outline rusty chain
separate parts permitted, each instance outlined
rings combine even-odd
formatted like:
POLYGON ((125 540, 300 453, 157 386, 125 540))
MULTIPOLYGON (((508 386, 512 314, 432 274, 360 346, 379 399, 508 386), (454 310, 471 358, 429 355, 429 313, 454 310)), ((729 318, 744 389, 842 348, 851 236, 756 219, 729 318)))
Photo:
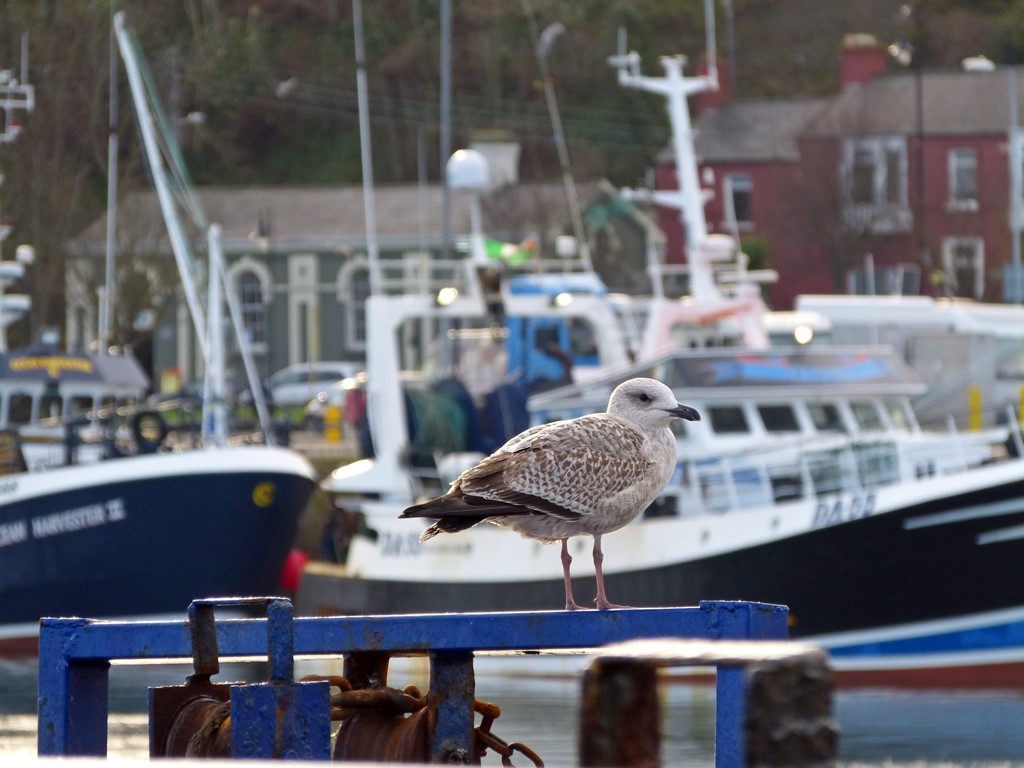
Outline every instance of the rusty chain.
MULTIPOLYGON (((354 689, 346 677, 338 675, 326 676, 310 675, 302 678, 303 681, 325 681, 339 692, 331 694, 331 720, 335 722, 344 720, 359 711, 378 709, 396 715, 418 712, 427 706, 427 697, 413 684, 400 691, 387 687, 371 689, 354 689)), ((482 757, 489 748, 501 757, 503 766, 513 767, 511 758, 517 752, 531 761, 536 768, 543 768, 544 762, 532 749, 519 742, 509 743, 492 733, 490 728, 501 713, 499 705, 475 699, 474 710, 482 716, 481 724, 473 729, 478 746, 478 756, 482 757)))

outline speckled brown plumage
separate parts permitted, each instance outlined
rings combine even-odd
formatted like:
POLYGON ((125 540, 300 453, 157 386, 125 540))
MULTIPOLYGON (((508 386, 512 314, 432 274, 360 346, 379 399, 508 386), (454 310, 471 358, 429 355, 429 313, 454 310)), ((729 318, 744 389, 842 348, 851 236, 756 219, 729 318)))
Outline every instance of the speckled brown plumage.
POLYGON ((567 609, 579 608, 572 598, 569 576, 570 557, 565 542, 574 535, 593 535, 599 609, 612 607, 604 593, 600 537, 629 523, 655 499, 669 480, 676 461, 676 441, 668 425, 675 418, 699 420, 697 412, 677 403, 671 390, 657 380, 637 378, 623 383, 612 392, 607 412, 535 427, 521 433, 455 480, 446 495, 403 511, 402 517, 433 517, 437 521, 422 533, 421 542, 441 533, 454 533, 485 521, 518 531, 522 535, 548 543, 561 540, 567 609))

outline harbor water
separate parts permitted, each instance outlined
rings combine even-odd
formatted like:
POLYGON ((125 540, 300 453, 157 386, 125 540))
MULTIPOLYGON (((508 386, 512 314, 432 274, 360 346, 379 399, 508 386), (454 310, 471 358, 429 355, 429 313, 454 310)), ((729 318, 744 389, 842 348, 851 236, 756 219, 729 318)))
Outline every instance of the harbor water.
MULTIPOLYGON (((880 690, 839 691, 835 699, 835 710, 840 729, 840 759, 845 766, 1024 766, 1024 692, 908 691, 880 690)), ((578 679, 514 677, 477 674, 477 697, 501 705, 502 713, 491 730, 507 742, 521 741, 535 750, 549 766, 576 765, 577 719, 580 683, 578 679)), ((145 757, 148 753, 147 686, 180 684, 191 669, 181 665, 113 666, 110 678, 108 750, 111 757, 145 757)), ((664 715, 662 752, 664 765, 714 766, 714 691, 712 686, 673 684, 663 686, 664 715)), ((32 663, 0 662, 0 763, 11 755, 34 755, 36 750, 36 666, 32 663)), ((225 665, 221 679, 259 681, 260 665, 225 665)), ((423 686, 423 679, 392 674, 391 684, 400 687, 411 681, 423 686)), ((500 758, 489 752, 484 765, 500 765, 500 758)), ((521 756, 516 764, 529 764, 521 756)))

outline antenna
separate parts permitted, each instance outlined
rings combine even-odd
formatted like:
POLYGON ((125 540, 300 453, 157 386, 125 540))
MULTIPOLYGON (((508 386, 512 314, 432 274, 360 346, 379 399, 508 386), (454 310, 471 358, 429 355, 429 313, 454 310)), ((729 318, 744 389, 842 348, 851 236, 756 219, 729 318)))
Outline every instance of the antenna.
POLYGON ((21 82, 27 83, 28 79, 28 34, 24 32, 22 36, 21 65, 21 82))
POLYGON ((707 77, 710 82, 708 87, 712 90, 718 90, 717 53, 715 27, 715 16, 713 6, 714 0, 705 0, 706 51, 707 63, 707 77))
POLYGON ((6 143, 14 140, 19 135, 21 128, 17 121, 16 114, 17 110, 34 111, 34 87, 27 83, 28 75, 28 35, 23 33, 22 38, 21 65, 21 81, 16 77, 12 71, 7 69, 0 71, 0 110, 4 111, 3 130, 0 134, 0 143, 6 143))
POLYGON ((618 70, 620 84, 630 75, 635 78, 640 76, 640 58, 637 52, 627 52, 627 33, 625 27, 619 26, 617 34, 617 42, 618 54, 607 58, 607 63, 618 70))

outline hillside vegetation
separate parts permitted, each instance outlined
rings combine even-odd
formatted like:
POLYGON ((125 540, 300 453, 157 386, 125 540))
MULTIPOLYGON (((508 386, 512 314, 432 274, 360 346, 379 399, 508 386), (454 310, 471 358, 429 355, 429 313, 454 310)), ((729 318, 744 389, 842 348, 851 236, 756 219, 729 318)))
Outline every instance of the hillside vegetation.
MULTIPOLYGON (((180 118, 180 137, 196 184, 352 184, 361 181, 352 8, 350 0, 118 0, 160 84, 169 113, 180 118), (202 121, 183 119, 194 112, 202 121)), ((465 145, 476 130, 509 130, 523 145, 521 172, 525 179, 554 178, 559 168, 526 14, 533 12, 538 30, 558 21, 567 29, 547 54, 575 174, 580 178, 606 177, 616 184, 638 184, 668 135, 663 103, 659 98, 619 87, 605 59, 615 52, 620 28, 626 30, 629 47, 641 53, 645 73, 659 75, 658 55, 688 54, 691 73, 705 45, 702 0, 452 0, 452 149, 465 145)), ((16 243, 34 243, 39 254, 28 285, 36 303, 32 318, 15 332, 26 337, 43 324, 63 324, 64 244, 105 210, 107 160, 110 3, 96 0, 0 1, 0 65, 18 69, 22 34, 30 39, 30 80, 36 88, 37 109, 22 120, 26 129, 15 142, 0 146, 0 214, 15 227, 4 251, 9 258, 16 243)), ((920 0, 908 20, 894 0, 733 0, 737 96, 796 97, 829 93, 837 87, 839 46, 844 33, 869 31, 883 41, 905 36, 914 43, 924 66, 953 66, 964 56, 983 53, 999 62, 1018 61, 1024 51, 1024 0, 920 0)), ((362 0, 377 183, 439 178, 440 159, 440 0, 362 0)), ((118 86, 119 186, 123 191, 148 184, 122 68, 118 86)), ((728 55, 726 17, 719 1, 717 24, 720 56, 728 55)))

